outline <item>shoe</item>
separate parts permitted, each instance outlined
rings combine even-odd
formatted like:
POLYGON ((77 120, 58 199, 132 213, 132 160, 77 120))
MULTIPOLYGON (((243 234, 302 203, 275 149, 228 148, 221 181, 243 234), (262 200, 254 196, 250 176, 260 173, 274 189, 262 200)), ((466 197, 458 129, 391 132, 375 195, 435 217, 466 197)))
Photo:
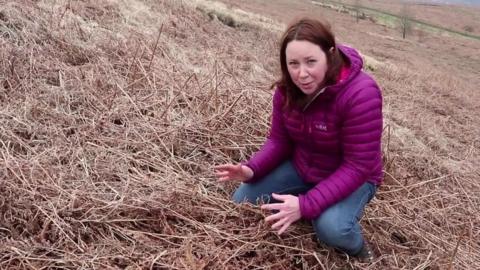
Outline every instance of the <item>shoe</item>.
POLYGON ((366 263, 372 263, 375 259, 375 255, 372 249, 369 244, 365 242, 361 250, 355 255, 353 256, 356 258, 361 262, 366 263))

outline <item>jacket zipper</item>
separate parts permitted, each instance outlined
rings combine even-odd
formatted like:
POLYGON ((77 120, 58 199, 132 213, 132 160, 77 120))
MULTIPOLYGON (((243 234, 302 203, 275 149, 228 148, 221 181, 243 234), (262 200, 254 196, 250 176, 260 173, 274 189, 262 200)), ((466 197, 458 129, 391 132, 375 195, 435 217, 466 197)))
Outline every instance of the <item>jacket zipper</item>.
POLYGON ((303 110, 303 112, 305 112, 309 106, 313 103, 318 96, 324 92, 325 92, 325 91, 327 87, 322 88, 319 92, 318 91, 315 95, 304 107, 303 110))
MULTIPOLYGON (((313 149, 312 129, 313 121, 312 123, 311 118, 306 115, 304 115, 304 119, 305 120, 303 124, 303 125, 307 125, 306 134, 307 132, 307 142, 308 142, 307 146, 311 149, 313 149)), ((328 88, 326 87, 325 87, 315 94, 315 96, 304 106, 303 111, 304 114, 305 114, 308 108, 317 98, 319 96, 328 88)), ((313 157, 310 153, 310 155, 308 158, 308 168, 310 168, 313 162, 313 157)))
MULTIPOLYGON (((312 121, 311 117, 307 116, 306 119, 307 119, 306 123, 307 127, 307 142, 308 142, 307 146, 311 149, 313 149, 312 129, 312 121)), ((311 154, 310 154, 308 158, 308 165, 309 169, 311 167, 313 158, 311 154)))

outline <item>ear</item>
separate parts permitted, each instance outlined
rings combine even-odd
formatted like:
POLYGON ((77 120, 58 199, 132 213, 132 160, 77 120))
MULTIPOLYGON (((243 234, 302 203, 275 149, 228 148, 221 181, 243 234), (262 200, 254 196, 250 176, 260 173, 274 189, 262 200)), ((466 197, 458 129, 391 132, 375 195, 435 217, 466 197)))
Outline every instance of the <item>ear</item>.
POLYGON ((332 54, 335 52, 335 47, 331 47, 329 50, 329 53, 332 54))

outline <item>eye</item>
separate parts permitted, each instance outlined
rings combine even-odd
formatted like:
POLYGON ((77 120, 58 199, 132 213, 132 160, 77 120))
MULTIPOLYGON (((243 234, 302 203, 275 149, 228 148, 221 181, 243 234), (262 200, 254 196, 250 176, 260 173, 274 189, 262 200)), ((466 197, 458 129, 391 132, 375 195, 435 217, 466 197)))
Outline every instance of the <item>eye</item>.
POLYGON ((297 66, 298 64, 299 63, 295 61, 292 61, 288 62, 288 65, 291 66, 297 66))
POLYGON ((309 64, 313 64, 317 62, 318 61, 314 59, 310 59, 306 62, 309 64))

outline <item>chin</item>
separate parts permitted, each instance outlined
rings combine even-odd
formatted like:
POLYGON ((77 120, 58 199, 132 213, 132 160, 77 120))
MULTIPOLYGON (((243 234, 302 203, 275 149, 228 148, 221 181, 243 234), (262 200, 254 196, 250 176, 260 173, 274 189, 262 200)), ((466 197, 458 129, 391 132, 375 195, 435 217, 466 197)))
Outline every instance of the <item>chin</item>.
POLYGON ((315 89, 316 88, 308 89, 304 89, 300 88, 301 91, 306 95, 310 95, 316 92, 315 89))

